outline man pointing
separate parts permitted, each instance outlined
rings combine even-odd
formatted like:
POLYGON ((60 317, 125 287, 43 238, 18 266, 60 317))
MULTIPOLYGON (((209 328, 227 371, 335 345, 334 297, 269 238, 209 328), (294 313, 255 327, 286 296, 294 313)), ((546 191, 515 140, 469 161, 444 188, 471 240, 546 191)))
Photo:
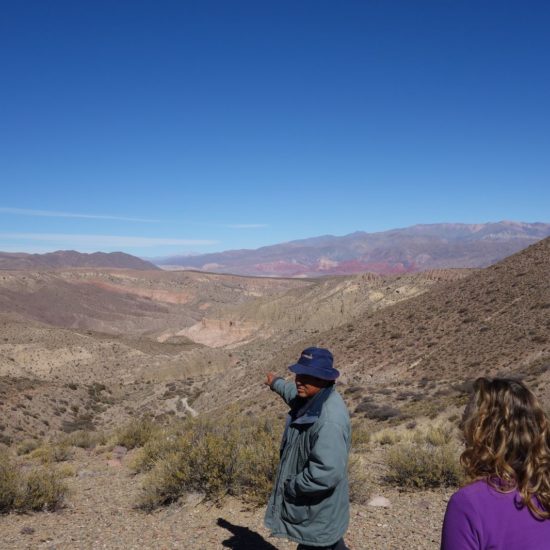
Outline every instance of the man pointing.
POLYGON ((343 538, 349 522, 349 502, 347 468, 351 437, 350 419, 345 403, 335 388, 334 383, 339 373, 333 366, 333 356, 327 349, 312 347, 303 351, 297 363, 288 368, 295 376, 295 380, 286 382, 272 373, 268 373, 266 382, 272 390, 280 395, 290 408, 281 445, 280 460, 275 483, 268 505, 264 522, 274 536, 285 537, 299 543, 297 550, 346 550, 343 538))

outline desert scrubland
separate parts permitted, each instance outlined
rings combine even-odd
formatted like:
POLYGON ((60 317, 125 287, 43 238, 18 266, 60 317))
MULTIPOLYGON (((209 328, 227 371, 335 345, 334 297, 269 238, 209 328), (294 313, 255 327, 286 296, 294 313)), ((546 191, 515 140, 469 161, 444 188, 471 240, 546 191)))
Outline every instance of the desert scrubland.
POLYGON ((308 279, 263 278, 194 272, 82 267, 78 268, 0 270, 0 548, 215 548, 290 549, 295 545, 269 537, 261 522, 277 456, 278 444, 286 409, 262 383, 269 369, 286 376, 286 368, 306 346, 315 345, 331 348, 342 375, 337 384, 352 414, 354 440, 350 472, 353 502, 348 544, 354 550, 373 548, 438 548, 441 523, 448 497, 463 480, 458 463, 461 445, 458 426, 472 380, 481 375, 517 376, 524 379, 546 406, 550 406, 550 238, 545 239, 489 267, 478 269, 444 269, 390 276, 364 274, 308 279))

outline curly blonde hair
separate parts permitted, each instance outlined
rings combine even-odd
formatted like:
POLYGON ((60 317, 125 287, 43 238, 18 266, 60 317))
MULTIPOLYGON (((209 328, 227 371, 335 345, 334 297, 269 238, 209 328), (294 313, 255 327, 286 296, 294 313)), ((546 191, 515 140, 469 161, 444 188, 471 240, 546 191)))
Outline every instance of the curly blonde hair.
POLYGON ((461 462, 468 476, 472 479, 484 479, 499 492, 506 492, 517 489, 521 496, 522 502, 537 518, 550 519, 550 444, 549 421, 533 393, 522 382, 512 379, 497 378, 493 379, 479 378, 474 382, 474 392, 465 412, 463 425, 466 448, 461 456, 461 462))

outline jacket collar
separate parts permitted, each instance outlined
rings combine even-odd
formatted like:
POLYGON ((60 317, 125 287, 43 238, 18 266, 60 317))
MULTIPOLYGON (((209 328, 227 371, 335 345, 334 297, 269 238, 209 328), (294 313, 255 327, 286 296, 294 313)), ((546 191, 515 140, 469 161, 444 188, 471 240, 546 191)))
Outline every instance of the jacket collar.
POLYGON ((321 413, 323 405, 334 390, 334 384, 321 390, 312 398, 300 407, 290 410, 291 424, 311 424, 317 421, 321 413))

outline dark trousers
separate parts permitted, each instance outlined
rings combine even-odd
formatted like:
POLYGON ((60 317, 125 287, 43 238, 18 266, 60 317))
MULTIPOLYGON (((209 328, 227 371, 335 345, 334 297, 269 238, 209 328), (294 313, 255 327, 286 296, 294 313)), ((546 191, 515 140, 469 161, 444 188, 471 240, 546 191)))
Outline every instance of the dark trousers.
POLYGON ((342 539, 335 544, 330 546, 320 547, 314 546, 316 547, 300 544, 298 545, 297 550, 349 550, 345 544, 343 539, 342 539))

